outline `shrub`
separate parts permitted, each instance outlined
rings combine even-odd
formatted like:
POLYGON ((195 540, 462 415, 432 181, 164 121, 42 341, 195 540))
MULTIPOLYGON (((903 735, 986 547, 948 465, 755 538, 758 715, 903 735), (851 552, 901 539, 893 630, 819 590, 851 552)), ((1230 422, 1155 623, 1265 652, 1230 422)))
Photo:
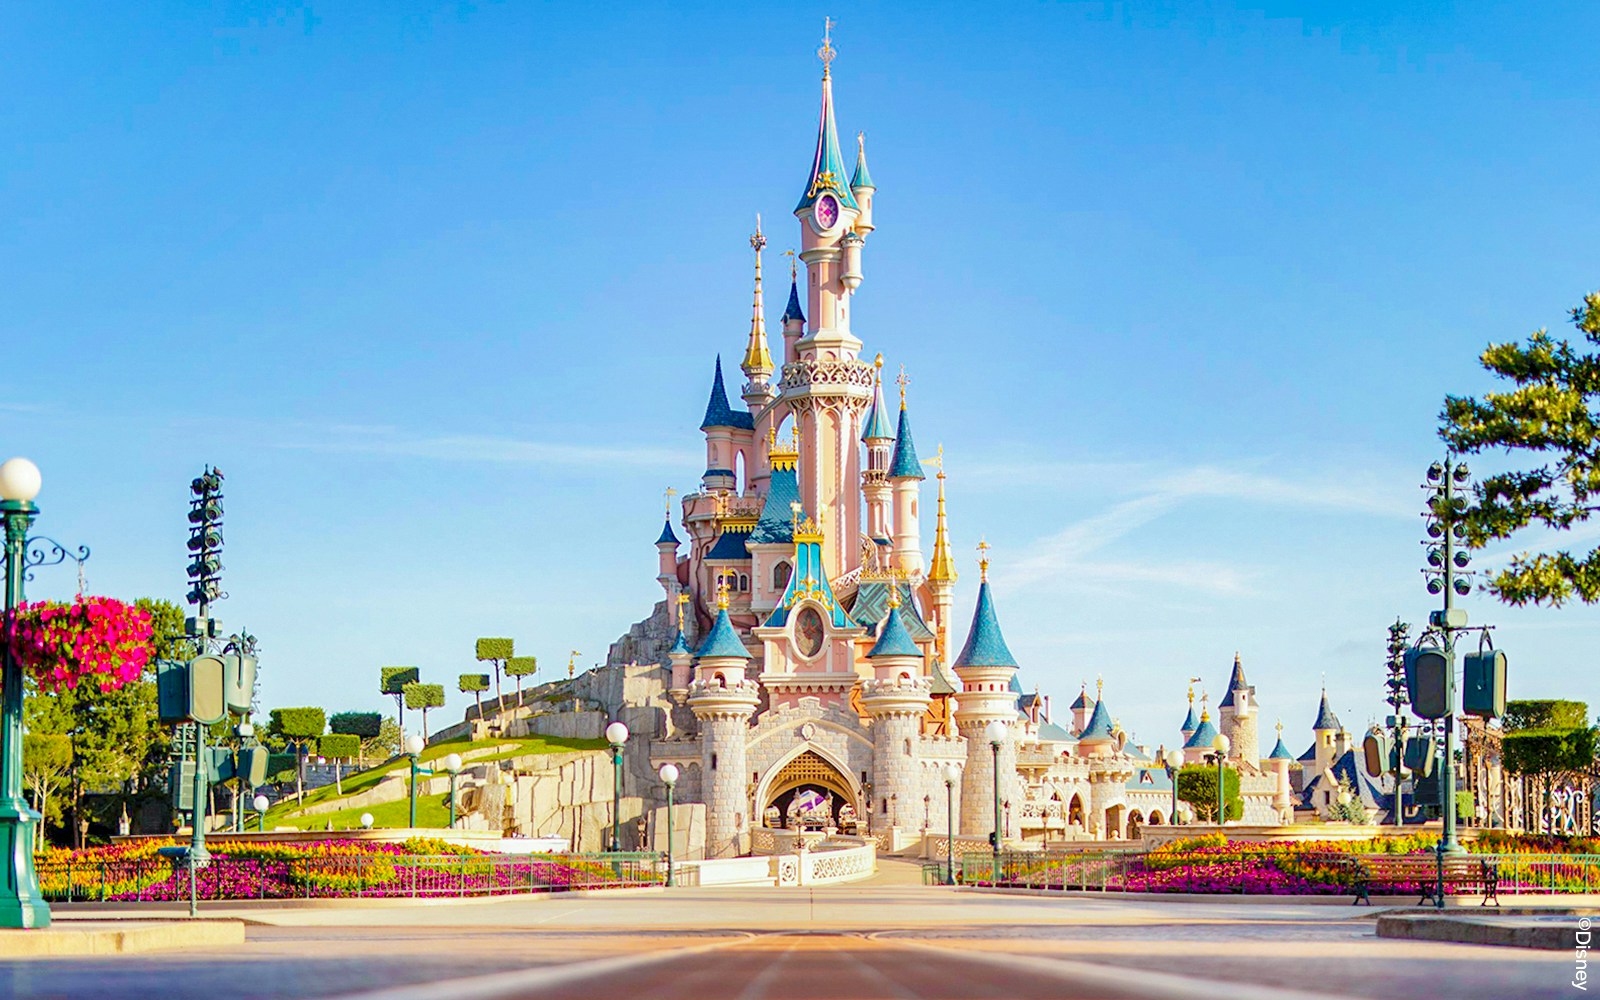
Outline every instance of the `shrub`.
POLYGON ((382 718, 379 712, 341 712, 333 715, 329 721, 329 727, 332 732, 338 734, 347 734, 363 738, 373 738, 378 736, 381 730, 382 718))

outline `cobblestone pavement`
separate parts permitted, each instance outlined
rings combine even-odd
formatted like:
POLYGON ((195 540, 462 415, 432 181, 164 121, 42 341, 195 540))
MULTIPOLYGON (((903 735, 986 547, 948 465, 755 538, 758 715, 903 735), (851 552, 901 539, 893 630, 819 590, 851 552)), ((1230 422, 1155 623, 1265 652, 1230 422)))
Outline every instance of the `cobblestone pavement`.
POLYGON ((680 890, 650 895, 560 896, 459 905, 250 911, 247 943, 242 947, 82 959, 37 959, 0 963, 0 996, 182 1000, 366 996, 368 1000, 581 997, 585 999, 831 998, 1197 998, 1243 1000, 1330 997, 1510 1000, 1574 995, 1572 954, 1375 938, 1371 910, 1270 901, 1229 905, 1166 899, 1046 899, 891 885, 807 890, 680 890))

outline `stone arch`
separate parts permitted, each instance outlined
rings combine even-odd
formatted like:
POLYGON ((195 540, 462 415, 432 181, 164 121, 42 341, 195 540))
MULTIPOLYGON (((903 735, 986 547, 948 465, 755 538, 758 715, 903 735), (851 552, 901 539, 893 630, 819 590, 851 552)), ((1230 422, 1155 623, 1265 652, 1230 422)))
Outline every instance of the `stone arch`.
POLYGON ((858 816, 867 812, 860 788, 849 767, 825 747, 807 742, 794 747, 769 768, 758 784, 756 797, 762 814, 783 794, 809 782, 838 793, 844 805, 849 804, 858 816))
POLYGON ((1139 835, 1140 828, 1144 821, 1143 813, 1136 809, 1129 813, 1126 825, 1126 834, 1129 839, 1136 839, 1139 835))
POLYGON ((1163 825, 1163 816, 1160 810, 1152 810, 1146 823, 1152 826, 1163 825))
POLYGON ((1070 800, 1067 809, 1066 818, 1069 826, 1075 826, 1081 829, 1086 829, 1086 820, 1084 806, 1081 796, 1075 793, 1070 800))

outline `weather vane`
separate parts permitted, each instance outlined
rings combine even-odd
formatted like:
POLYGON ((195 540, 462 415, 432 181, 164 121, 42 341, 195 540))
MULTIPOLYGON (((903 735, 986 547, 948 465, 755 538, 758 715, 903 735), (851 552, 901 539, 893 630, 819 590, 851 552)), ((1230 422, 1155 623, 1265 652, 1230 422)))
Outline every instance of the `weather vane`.
POLYGON ((900 398, 901 408, 904 409, 906 401, 906 390, 911 380, 905 370, 905 366, 901 364, 899 374, 896 380, 900 389, 900 398))
POLYGON ((782 255, 790 257, 791 275, 791 283, 797 283, 797 254, 793 248, 784 250, 782 255))
POLYGON ((670 520, 672 509, 672 499, 678 492, 675 488, 669 487, 664 491, 665 508, 666 516, 670 520))
POLYGON ((824 65, 825 78, 830 71, 830 65, 836 56, 836 51, 831 44, 831 29, 835 22, 829 17, 825 17, 825 34, 822 46, 817 51, 817 55, 824 65))

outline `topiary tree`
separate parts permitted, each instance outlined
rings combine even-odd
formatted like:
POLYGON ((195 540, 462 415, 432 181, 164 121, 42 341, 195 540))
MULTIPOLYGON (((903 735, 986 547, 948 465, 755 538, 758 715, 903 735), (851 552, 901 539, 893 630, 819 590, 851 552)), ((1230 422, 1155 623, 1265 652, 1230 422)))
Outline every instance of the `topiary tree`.
POLYGON ((514 641, 510 638, 477 638, 476 643, 476 658, 481 662, 488 662, 493 665, 495 682, 496 698, 497 702, 503 697, 501 686, 501 674, 505 661, 514 656, 514 641))
POLYGON ((463 693, 470 693, 474 695, 479 721, 483 718, 481 703, 482 692, 488 689, 489 679, 489 674, 473 674, 469 673, 459 675, 458 690, 463 693))
POLYGON ((419 682, 412 682, 404 686, 405 707, 422 712, 422 737, 425 743, 428 737, 427 714, 429 709, 442 707, 445 703, 445 694, 443 686, 439 684, 426 684, 419 682))
POLYGON ((314 707, 272 709, 269 718, 268 733, 282 738, 287 744, 295 749, 297 762, 295 771, 297 804, 303 800, 303 773, 306 748, 323 733, 326 727, 326 714, 323 708, 314 707))
MULTIPOLYGON (((1213 765, 1198 764, 1186 766, 1179 771, 1177 792, 1179 799, 1190 804, 1194 811, 1197 819, 1207 822, 1216 822, 1217 810, 1217 768, 1213 765)), ((1237 771, 1232 768, 1223 768, 1223 788, 1227 820, 1239 820, 1243 813, 1243 801, 1239 791, 1239 779, 1237 771)))
POLYGON ((381 693, 397 698, 397 725, 404 730, 403 711, 406 706, 404 698, 404 689, 406 685, 420 681, 420 670, 413 666, 390 666, 380 668, 381 684, 381 693))
POLYGON ((358 747, 354 755, 357 759, 357 767, 363 766, 367 748, 370 742, 379 736, 382 730, 383 718, 379 712, 338 712, 329 719, 329 728, 332 733, 357 737, 358 747))
POLYGON ((506 658, 504 670, 507 674, 516 678, 517 704, 522 706, 521 677, 534 675, 537 670, 537 658, 533 656, 515 656, 506 658))
POLYGON ((357 756, 360 751, 361 739, 358 735, 343 733, 330 733, 320 737, 318 742, 319 752, 322 756, 333 759, 335 763, 336 792, 342 796, 342 766, 341 762, 357 756))

